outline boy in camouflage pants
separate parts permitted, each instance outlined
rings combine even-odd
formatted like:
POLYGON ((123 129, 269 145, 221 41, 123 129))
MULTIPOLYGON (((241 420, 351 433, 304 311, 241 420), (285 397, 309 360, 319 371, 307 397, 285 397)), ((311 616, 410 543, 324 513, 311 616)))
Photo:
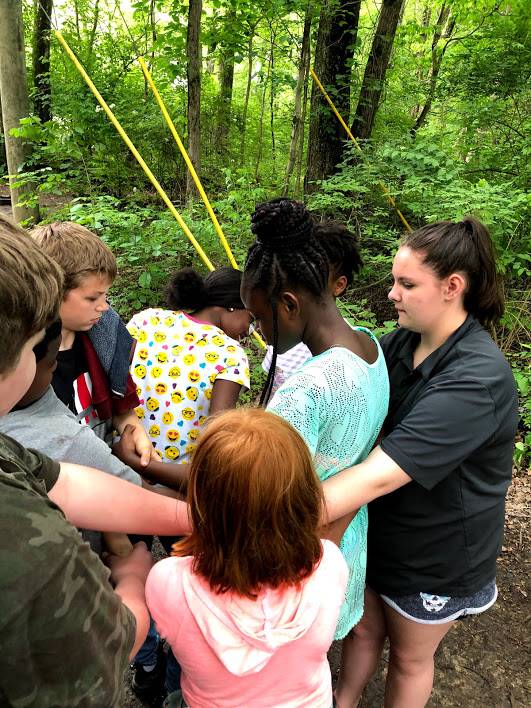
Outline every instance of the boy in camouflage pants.
MULTIPOLYGON (((128 558, 111 557, 110 563, 114 592, 109 583, 109 571, 82 540, 74 526, 143 534, 180 535, 188 529, 186 504, 153 493, 99 471, 70 464, 58 464, 39 452, 28 450, 6 436, 0 435, 0 493, 2 501, 0 553, 0 705, 23 706, 84 706, 96 708, 120 705, 121 679, 129 658, 135 654, 147 634, 149 619, 144 596, 144 584, 151 565, 151 557, 144 545, 139 543, 128 558)), ((35 373, 34 346, 42 339, 45 327, 57 317, 62 293, 62 276, 55 264, 23 231, 0 216, 0 328, 3 336, 0 351, 0 415, 6 414, 31 384, 35 373)))

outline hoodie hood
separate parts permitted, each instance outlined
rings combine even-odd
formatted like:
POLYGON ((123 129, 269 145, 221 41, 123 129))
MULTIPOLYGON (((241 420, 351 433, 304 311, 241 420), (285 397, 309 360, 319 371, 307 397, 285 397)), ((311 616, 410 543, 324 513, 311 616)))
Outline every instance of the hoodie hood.
POLYGON ((183 574, 183 591, 190 610, 194 617, 205 640, 228 671, 237 676, 242 676, 260 671, 281 647, 304 636, 316 619, 321 605, 322 574, 317 570, 299 586, 285 586, 275 590, 266 589, 254 600, 233 593, 215 594, 201 577, 192 573, 190 565, 183 574))

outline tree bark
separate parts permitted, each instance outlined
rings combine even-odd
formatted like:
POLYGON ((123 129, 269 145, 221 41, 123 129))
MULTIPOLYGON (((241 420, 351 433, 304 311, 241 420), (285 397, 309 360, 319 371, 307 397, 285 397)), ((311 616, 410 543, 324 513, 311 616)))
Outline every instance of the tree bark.
MULTIPOLYGON (((350 89, 351 67, 357 35, 361 0, 324 0, 321 11, 315 53, 315 72, 334 102, 339 112, 348 120, 350 108, 350 89)), ((308 154, 305 186, 307 190, 313 189, 312 182, 326 177, 333 173, 343 154, 345 136, 344 131, 337 119, 328 106, 318 87, 314 84, 312 88, 308 154)))
MULTIPOLYGON (((200 40, 201 24, 202 0, 190 0, 189 5, 187 41, 187 74, 188 96, 187 118, 188 134, 188 153, 195 170, 199 175, 200 167, 200 120, 201 98, 201 45, 200 40)), ((186 194, 188 200, 193 197, 195 186, 191 173, 187 172, 186 194)))
POLYGON ((23 198, 30 195, 32 191, 30 184, 15 187, 16 176, 29 157, 30 147, 21 139, 10 135, 11 130, 19 127, 21 118, 27 117, 29 113, 29 102, 24 49, 24 38, 21 0, 0 0, 0 65, 0 94, 2 98, 2 114, 8 170, 10 177, 10 188, 12 208, 15 221, 19 222, 28 219, 38 220, 38 208, 17 205, 23 198))
POLYGON ((376 32, 374 36, 361 87, 356 111, 353 121, 351 130, 355 137, 362 139, 370 138, 384 85, 386 73, 390 60, 394 39, 405 0, 383 0, 376 32))
POLYGON ((250 31, 247 48, 247 57, 248 63, 246 88, 242 120, 242 135, 240 151, 240 159, 242 166, 245 161, 246 137, 246 128, 248 111, 250 96, 252 78, 253 58, 253 46, 254 32, 256 25, 249 29, 250 31))
POLYGON ((53 0, 38 0, 35 9, 33 49, 33 76, 35 92, 34 103, 34 111, 43 123, 51 120, 52 116, 51 105, 50 60, 50 48, 51 16, 53 4, 53 0))
POLYGON ((288 196, 290 188, 290 183, 295 163, 297 152, 297 147, 303 139, 304 126, 302 120, 302 99, 306 75, 307 60, 310 50, 310 37, 312 18, 312 5, 309 3, 306 10, 301 47, 297 81, 295 92, 294 111, 289 153, 285 179, 283 189, 283 194, 288 196))

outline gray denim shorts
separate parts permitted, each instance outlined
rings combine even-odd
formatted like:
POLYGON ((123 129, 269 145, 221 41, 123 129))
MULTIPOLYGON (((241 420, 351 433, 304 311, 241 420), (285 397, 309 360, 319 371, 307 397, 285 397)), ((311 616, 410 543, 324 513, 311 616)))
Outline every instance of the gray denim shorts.
POLYGON ((498 593, 495 578, 477 592, 467 597, 457 597, 443 596, 422 592, 404 596, 392 596, 381 594, 380 596, 385 603, 405 618, 423 624, 440 624, 463 618, 468 615, 479 614, 492 606, 496 600, 498 593))

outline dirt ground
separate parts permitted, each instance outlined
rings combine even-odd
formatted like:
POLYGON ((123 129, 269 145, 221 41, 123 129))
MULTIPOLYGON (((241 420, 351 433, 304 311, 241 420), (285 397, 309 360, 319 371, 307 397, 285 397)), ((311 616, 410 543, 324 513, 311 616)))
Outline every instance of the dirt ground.
MULTIPOLYGON (((499 595, 497 603, 486 613, 457 623, 445 640, 436 657, 436 673, 433 694, 428 704, 429 708, 517 708, 531 705, 529 594, 531 590, 529 579, 529 535, 531 472, 515 476, 508 495, 505 538, 498 568, 498 583, 499 595)), ((384 680, 387 667, 385 654, 379 670, 366 689, 360 708, 378 708, 383 705, 384 680)), ((144 705, 132 693, 129 687, 131 678, 129 670, 124 677, 124 697, 123 708, 140 708, 144 705)), ((338 678, 340 643, 334 643, 329 654, 333 677, 338 678)))

